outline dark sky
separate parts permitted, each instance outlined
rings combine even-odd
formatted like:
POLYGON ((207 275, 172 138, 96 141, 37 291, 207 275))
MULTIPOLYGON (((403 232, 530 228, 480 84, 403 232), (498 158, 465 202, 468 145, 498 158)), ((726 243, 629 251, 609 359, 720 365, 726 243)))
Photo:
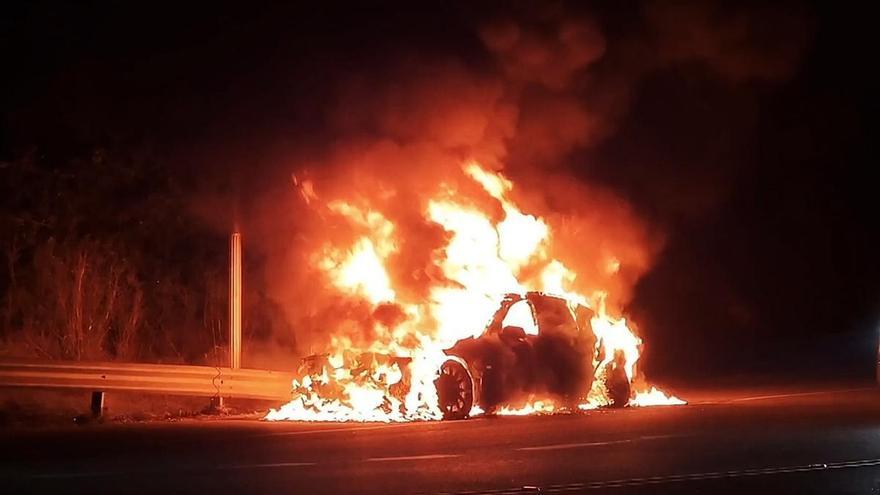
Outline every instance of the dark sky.
MULTIPOLYGON (((745 15, 750 29, 729 60, 712 52, 701 58, 674 58, 675 48, 656 48, 641 35, 647 7, 639 3, 607 9, 580 5, 560 7, 591 14, 605 34, 607 51, 595 69, 599 83, 595 99, 626 86, 627 100, 603 140, 573 149, 563 161, 578 177, 608 186, 632 203, 638 213, 664 234, 667 244, 638 286, 629 310, 644 326, 649 373, 673 376, 789 369, 802 372, 830 369, 870 373, 880 325, 880 287, 874 141, 868 133, 868 116, 877 113, 870 16, 853 8, 792 3, 765 17, 761 7, 721 2, 715 11, 723 25, 725 16, 745 15), (781 75, 759 64, 776 62, 775 46, 787 67, 781 75), (742 70, 758 73, 758 77, 740 76, 742 70), (653 65, 647 59, 669 57, 653 65), (786 40, 798 46, 787 52, 786 40)), ((82 3, 25 2, 4 8, 0 20, 3 60, 1 153, 8 160, 34 148, 61 155, 94 146, 133 147, 147 145, 162 152, 183 177, 240 175, 243 170, 275 170, 280 156, 332 137, 323 119, 337 83, 405 54, 427 60, 455 58, 478 72, 495 64, 477 36, 477 25, 507 13, 504 7, 449 2, 369 3, 351 7, 348 2, 255 7, 249 4, 188 6, 152 2, 82 3)), ((685 31, 692 18, 671 16, 662 22, 674 32, 685 31)))

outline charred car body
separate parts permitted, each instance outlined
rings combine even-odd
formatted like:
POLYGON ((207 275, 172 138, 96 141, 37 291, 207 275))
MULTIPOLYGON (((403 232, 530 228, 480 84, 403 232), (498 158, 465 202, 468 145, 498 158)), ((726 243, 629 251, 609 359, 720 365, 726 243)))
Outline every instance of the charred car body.
MULTIPOLYGON (((467 418, 475 404, 490 415, 503 406, 519 407, 533 397, 550 398, 564 407, 574 409, 592 387, 597 365, 604 360, 591 325, 593 311, 582 305, 571 307, 566 299, 537 292, 523 294, 508 294, 482 334, 474 338, 463 339, 445 351, 449 358, 442 364, 436 385, 440 407, 446 420, 467 418)), ((611 407, 625 406, 630 396, 630 384, 623 367, 613 360, 601 371, 611 407)))
MULTIPOLYGON (((603 387, 608 406, 619 407, 626 405, 630 397, 630 382, 624 370, 622 354, 606 359, 591 325, 594 312, 583 305, 571 305, 566 299, 537 292, 506 295, 486 327, 473 333, 476 337, 461 339, 448 349, 434 381, 439 407, 445 420, 463 419, 469 416, 475 405, 489 416, 505 407, 517 409, 534 400, 552 400, 556 409, 575 410, 595 385, 603 387), (599 363, 607 363, 598 371, 599 363), (593 384, 597 376, 601 383, 593 384)), ((301 361, 293 382, 292 394, 310 411, 317 414, 344 410, 353 404, 352 390, 366 391, 373 397, 382 396, 381 403, 369 401, 366 416, 354 416, 362 420, 389 418, 413 419, 405 409, 406 399, 412 391, 411 358, 373 352, 346 351, 334 358, 327 354, 309 356, 301 361)))

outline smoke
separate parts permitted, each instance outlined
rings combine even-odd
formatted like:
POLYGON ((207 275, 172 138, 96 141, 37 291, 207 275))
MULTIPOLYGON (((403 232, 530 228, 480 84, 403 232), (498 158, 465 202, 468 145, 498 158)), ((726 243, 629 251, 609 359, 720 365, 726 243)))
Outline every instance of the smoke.
POLYGON ((674 3, 654 2, 648 4, 644 10, 650 39, 656 48, 657 60, 659 64, 676 64, 696 61, 704 64, 733 83, 744 83, 752 81, 777 82, 790 78, 798 66, 810 32, 808 17, 799 4, 783 4, 747 6, 705 2, 678 2, 674 3))
MULTIPOLYGON (((624 23, 614 14, 593 15, 579 6, 561 3, 521 6, 505 16, 482 15, 474 30, 482 53, 468 58, 400 50, 367 67, 348 70, 335 83, 321 123, 329 138, 283 161, 289 179, 257 194, 245 232, 267 259, 267 294, 284 309, 304 353, 321 351, 332 335, 343 335, 357 343, 369 343, 378 328, 393 328, 407 317, 392 306, 375 310, 368 300, 342 297, 332 289, 315 253, 327 254, 327 246, 350 246, 365 233, 365 221, 333 211, 327 205, 339 199, 357 208, 376 211, 393 225, 397 247, 388 257, 389 277, 400 298, 413 301, 428 297, 428 287, 445 280, 433 261, 449 240, 449 233, 425 219, 426 201, 451 186, 500 221, 504 211, 461 171, 463 162, 474 159, 514 180, 510 196, 526 213, 542 217, 553 233, 554 256, 564 260, 575 273, 574 288, 583 293, 605 292, 610 310, 622 313, 639 278, 647 272, 663 245, 663 233, 641 220, 631 205, 609 188, 583 180, 593 165, 572 160, 573 151, 600 146, 620 126, 643 78, 656 71, 697 63, 733 85, 782 81, 795 71, 808 31, 804 15, 787 16, 782 8, 762 7, 758 10, 701 3, 668 4, 648 3, 633 22, 624 23), (606 22, 612 27, 613 36, 602 32, 606 22)), ((384 239, 374 238, 373 244, 380 247, 384 239)))
POLYGON ((569 86, 576 74, 592 63, 598 61, 605 51, 605 39, 596 25, 590 18, 567 18, 562 12, 542 19, 539 25, 530 25, 510 19, 502 19, 486 23, 480 30, 480 36, 486 47, 496 58, 506 80, 513 85, 537 84, 556 91, 563 91, 569 86))

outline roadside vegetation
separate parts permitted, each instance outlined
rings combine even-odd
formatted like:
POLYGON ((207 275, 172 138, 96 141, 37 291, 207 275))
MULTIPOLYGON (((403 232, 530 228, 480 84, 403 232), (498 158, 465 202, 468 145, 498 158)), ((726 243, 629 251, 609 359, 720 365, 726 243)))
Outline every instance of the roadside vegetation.
MULTIPOLYGON (((212 364, 223 363, 227 321, 228 233, 208 228, 191 213, 192 184, 149 151, 119 153, 98 147, 79 153, 50 153, 35 149, 12 160, 0 161, 0 191, 7 206, 0 211, 0 355, 60 359, 179 362, 212 364)), ((279 309, 259 292, 259 283, 246 285, 244 330, 246 341, 257 344, 271 333, 270 323, 279 309)), ((259 260, 248 259, 245 274, 259 277, 259 260)))

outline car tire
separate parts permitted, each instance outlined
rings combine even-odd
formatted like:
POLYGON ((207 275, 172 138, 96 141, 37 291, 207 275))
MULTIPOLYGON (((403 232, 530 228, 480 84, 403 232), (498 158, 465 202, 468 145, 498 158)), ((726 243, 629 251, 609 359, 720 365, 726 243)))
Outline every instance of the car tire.
POLYGON ((458 420, 467 418, 474 403, 474 384, 473 379, 465 364, 457 359, 449 359, 441 365, 440 372, 435 382, 438 398, 438 405, 443 415, 443 420, 458 420))

